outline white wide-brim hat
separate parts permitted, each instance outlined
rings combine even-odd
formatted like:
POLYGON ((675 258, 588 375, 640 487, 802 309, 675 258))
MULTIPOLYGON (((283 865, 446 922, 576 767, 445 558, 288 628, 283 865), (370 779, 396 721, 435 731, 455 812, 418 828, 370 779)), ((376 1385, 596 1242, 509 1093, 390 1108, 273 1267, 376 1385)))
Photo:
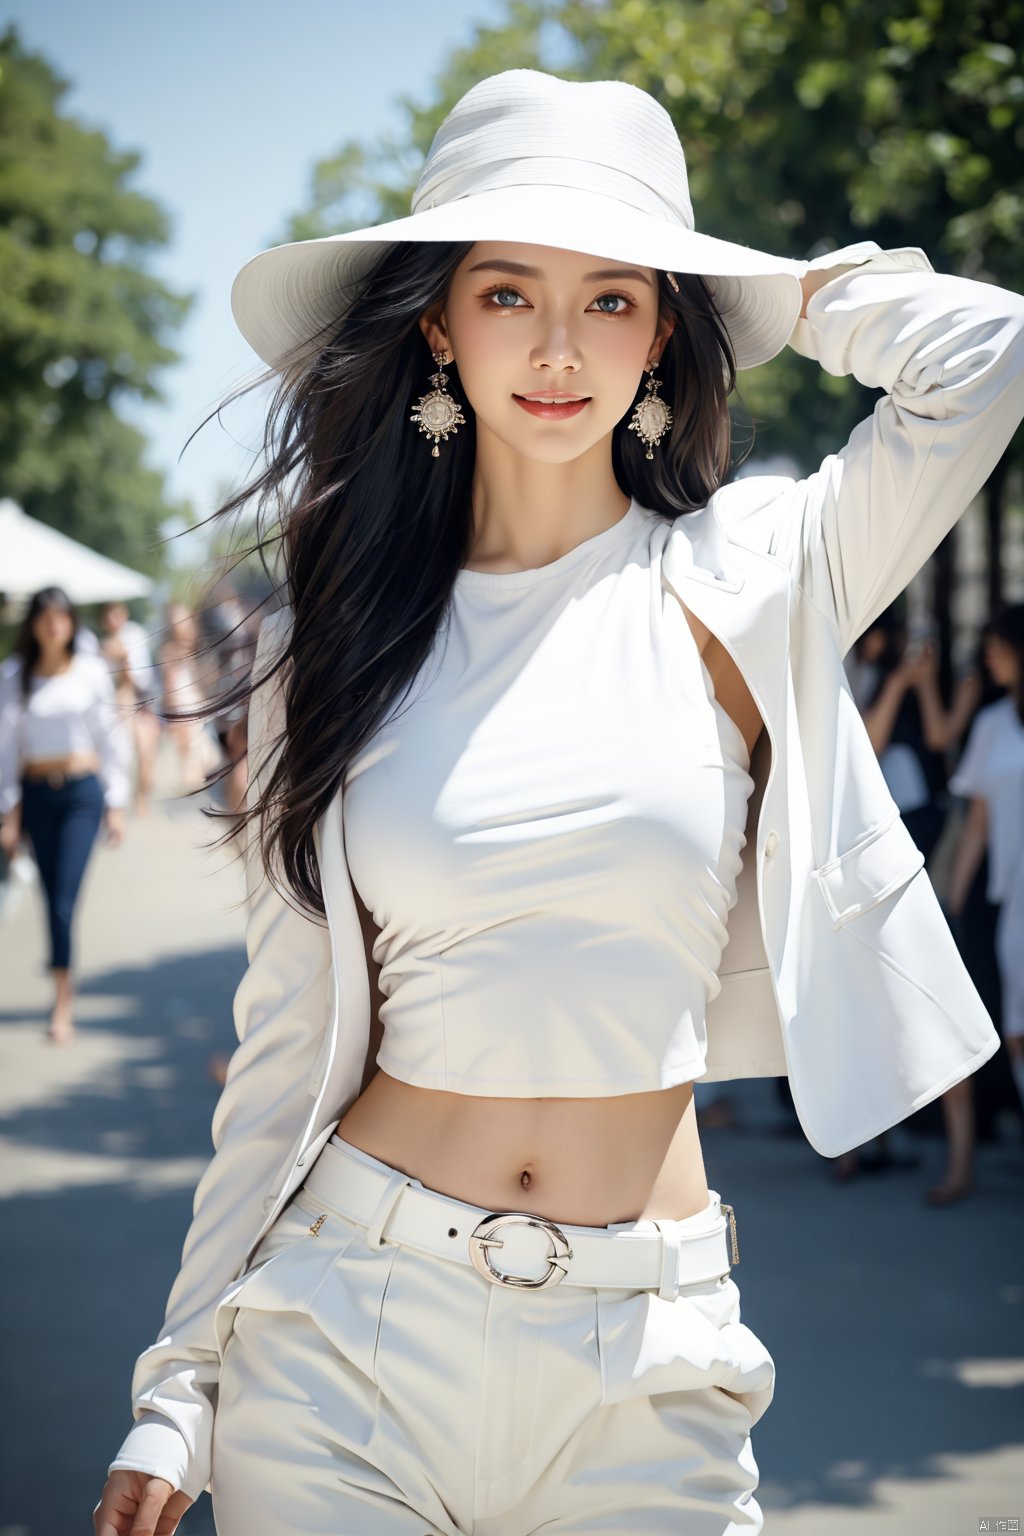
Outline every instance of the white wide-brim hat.
POLYGON ((738 370, 772 359, 786 345, 803 305, 799 280, 809 264, 695 232, 684 152, 670 114, 646 91, 621 81, 576 82, 531 69, 512 69, 485 78, 464 94, 439 125, 412 198, 410 215, 367 228, 275 246, 250 258, 237 273, 231 289, 231 309, 241 332, 262 360, 276 370, 303 360, 303 348, 333 320, 340 321, 358 295, 360 284, 386 248, 403 241, 506 241, 546 245, 676 273, 704 275, 731 340, 738 370))

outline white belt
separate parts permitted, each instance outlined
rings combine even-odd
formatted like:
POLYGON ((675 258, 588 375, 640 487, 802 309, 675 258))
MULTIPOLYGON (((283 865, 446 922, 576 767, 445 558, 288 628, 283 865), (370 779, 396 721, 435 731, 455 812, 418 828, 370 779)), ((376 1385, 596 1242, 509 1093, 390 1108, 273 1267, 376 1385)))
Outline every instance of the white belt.
POLYGON ((610 1231, 561 1223, 527 1212, 493 1212, 426 1188, 398 1169, 388 1173, 349 1155, 331 1139, 324 1146, 294 1199, 317 1219, 310 1226, 316 1234, 333 1213, 367 1228, 368 1239, 375 1248, 388 1241, 473 1267, 493 1284, 537 1290, 564 1283, 595 1287, 658 1291, 659 1295, 674 1300, 680 1286, 726 1277, 739 1260, 735 1212, 710 1190, 711 1210, 698 1230, 687 1230, 688 1219, 650 1218, 623 1229, 610 1231))

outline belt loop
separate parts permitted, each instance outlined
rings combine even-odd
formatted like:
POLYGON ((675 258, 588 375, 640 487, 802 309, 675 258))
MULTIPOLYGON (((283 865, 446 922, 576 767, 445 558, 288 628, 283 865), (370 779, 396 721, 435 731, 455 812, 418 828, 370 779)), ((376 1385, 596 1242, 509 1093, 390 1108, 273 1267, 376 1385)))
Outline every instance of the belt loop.
POLYGON ((680 1245, 679 1224, 677 1220, 665 1218, 666 1219, 653 1219, 653 1223, 660 1233, 662 1241, 661 1256, 661 1276, 658 1294, 661 1298, 674 1301, 679 1297, 679 1257, 680 1245))
POLYGON ((379 1250, 383 1245, 383 1230, 403 1189, 409 1181, 409 1176, 398 1170, 393 1170, 369 1221, 367 1229, 367 1239, 371 1247, 379 1250))

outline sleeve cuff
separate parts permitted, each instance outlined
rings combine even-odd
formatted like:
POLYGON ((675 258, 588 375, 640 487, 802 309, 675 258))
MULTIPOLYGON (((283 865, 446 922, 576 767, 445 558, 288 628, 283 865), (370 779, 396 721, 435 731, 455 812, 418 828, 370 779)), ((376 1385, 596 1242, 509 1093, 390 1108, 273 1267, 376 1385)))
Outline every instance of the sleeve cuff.
POLYGON ((107 1468, 108 1474, 115 1470, 134 1470, 165 1479, 176 1489, 183 1492, 194 1501, 208 1487, 208 1480, 199 1481, 202 1472, 190 1467, 189 1451, 181 1431, 172 1419, 159 1412, 147 1411, 134 1423, 117 1455, 107 1468))

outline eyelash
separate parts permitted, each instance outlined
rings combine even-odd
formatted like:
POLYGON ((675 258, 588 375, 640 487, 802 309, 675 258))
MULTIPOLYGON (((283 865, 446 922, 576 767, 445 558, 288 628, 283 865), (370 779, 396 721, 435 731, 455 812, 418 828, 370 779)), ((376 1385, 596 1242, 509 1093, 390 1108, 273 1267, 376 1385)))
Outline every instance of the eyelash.
MULTIPOLYGON (((598 298, 611 297, 622 299, 627 304, 627 309, 612 312, 608 311, 597 312, 613 318, 626 314, 630 310, 638 307, 626 294, 610 291, 599 295, 598 298)), ((485 301, 500 292, 511 292, 520 297, 526 297, 520 291, 510 284, 498 284, 487 290, 481 297, 485 301)), ((484 307, 513 311, 521 306, 498 306, 488 304, 484 307)))

